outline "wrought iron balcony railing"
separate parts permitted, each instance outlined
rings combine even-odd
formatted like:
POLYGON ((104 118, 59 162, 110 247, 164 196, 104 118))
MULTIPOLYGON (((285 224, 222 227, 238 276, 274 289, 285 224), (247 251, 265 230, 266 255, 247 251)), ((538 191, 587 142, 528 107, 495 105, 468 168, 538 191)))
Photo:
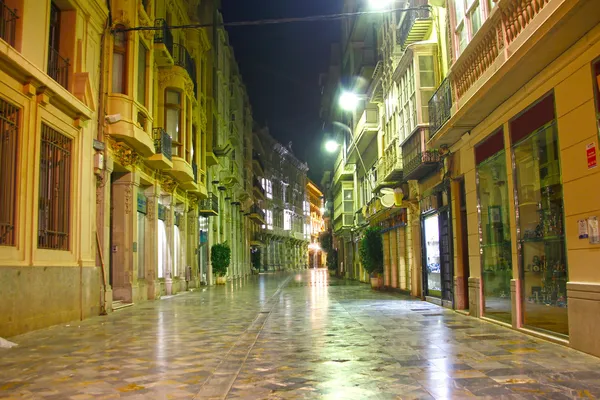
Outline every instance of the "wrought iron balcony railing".
POLYGON ((207 198, 200 201, 199 204, 199 214, 207 216, 214 215, 218 215, 219 211, 219 203, 217 195, 213 193, 208 193, 207 198))
POLYGON ((16 28, 16 24, 18 17, 16 11, 11 9, 7 6, 6 6, 2 0, 0 0, 0 38, 7 42, 10 45, 14 47, 15 43, 16 28))
POLYGON ((167 159, 172 160, 172 138, 164 129, 159 127, 160 128, 154 128, 153 131, 155 150, 156 154, 163 154, 167 159))
POLYGON ((160 43, 164 44, 168 51, 169 51, 172 56, 174 52, 173 48, 174 44, 173 35, 165 19, 155 19, 155 27, 161 29, 157 29, 154 38, 154 43, 160 43))
POLYGON ((191 164, 194 177, 194 182, 197 183, 198 181, 198 167, 196 163, 197 162, 192 162, 192 164, 191 164))
POLYGON ((249 213, 252 219, 253 218, 260 221, 262 223, 266 222, 265 221, 265 213, 261 208, 256 205, 254 205, 250 208, 249 213))
POLYGON ((49 48, 48 65, 48 75, 62 86, 65 88, 68 88, 69 65, 69 60, 64 58, 59 54, 57 50, 52 47, 49 48))
POLYGON ((429 30, 431 22, 431 13, 427 5, 427 0, 414 0, 411 5, 411 8, 422 7, 422 9, 416 10, 410 10, 405 13, 405 17, 396 34, 397 44, 403 48, 410 44, 424 39, 429 30))
POLYGON ((253 184, 254 188, 256 188, 263 196, 263 198, 266 194, 265 190, 261 184, 258 180, 259 179, 255 178, 253 180, 253 184))
POLYGON ((451 86, 449 80, 445 79, 433 95, 429 101, 428 107, 430 126, 430 137, 434 137, 437 132, 451 117, 452 101, 452 95, 451 86))
POLYGON ((194 85, 194 95, 197 96, 197 80, 196 65, 194 60, 189 53, 187 49, 183 46, 179 44, 173 44, 173 52, 174 64, 183 68, 188 72, 188 74, 194 85))

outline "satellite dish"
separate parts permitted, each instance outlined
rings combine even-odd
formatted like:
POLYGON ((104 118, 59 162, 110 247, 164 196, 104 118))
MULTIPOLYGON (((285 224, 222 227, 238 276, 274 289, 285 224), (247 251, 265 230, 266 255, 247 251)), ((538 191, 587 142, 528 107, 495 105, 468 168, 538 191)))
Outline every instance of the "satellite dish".
POLYGON ((389 208, 394 206, 395 202, 395 199, 393 191, 391 192, 393 193, 388 193, 383 195, 380 199, 382 206, 386 207, 384 208, 389 208))

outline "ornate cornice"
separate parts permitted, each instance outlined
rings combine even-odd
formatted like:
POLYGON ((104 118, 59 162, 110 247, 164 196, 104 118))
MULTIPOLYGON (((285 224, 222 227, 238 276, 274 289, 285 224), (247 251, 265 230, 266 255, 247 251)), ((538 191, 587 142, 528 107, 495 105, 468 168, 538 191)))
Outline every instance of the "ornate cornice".
POLYGON ((171 194, 173 194, 176 189, 177 185, 177 182, 172 178, 168 176, 164 175, 158 175, 158 180, 162 189, 167 192, 171 194))
POLYGON ((133 165, 137 165, 142 162, 142 158, 139 154, 122 142, 116 142, 113 138, 109 136, 107 140, 109 147, 112 151, 112 155, 118 163, 124 167, 132 166, 133 165))

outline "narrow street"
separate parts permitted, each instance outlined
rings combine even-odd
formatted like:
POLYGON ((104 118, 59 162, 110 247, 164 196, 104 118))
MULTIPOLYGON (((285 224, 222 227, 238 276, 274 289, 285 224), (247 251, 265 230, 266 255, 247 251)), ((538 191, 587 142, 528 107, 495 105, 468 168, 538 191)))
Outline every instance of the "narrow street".
POLYGON ((329 278, 327 270, 312 270, 299 273, 268 273, 222 287, 213 287, 131 307, 105 316, 53 327, 12 338, 20 346, 0 351, 0 397, 34 399, 239 399, 319 398, 332 399, 451 399, 485 396, 489 398, 592 398, 600 396, 600 363, 597 358, 480 320, 400 295, 372 291, 367 285, 329 278))

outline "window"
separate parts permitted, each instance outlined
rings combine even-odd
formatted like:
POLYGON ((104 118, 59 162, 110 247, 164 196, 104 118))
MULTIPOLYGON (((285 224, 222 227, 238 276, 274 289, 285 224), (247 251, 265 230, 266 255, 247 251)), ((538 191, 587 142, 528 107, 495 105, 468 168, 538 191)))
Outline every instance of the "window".
POLYGON ((421 111, 421 118, 424 123, 429 123, 428 107, 428 103, 436 89, 436 81, 434 57, 431 55, 424 55, 422 56, 418 56, 420 81, 421 111))
POLYGON ((181 157, 182 153, 183 135, 181 131, 182 105, 182 94, 178 91, 168 89, 166 92, 165 113, 166 127, 167 133, 172 137, 172 152, 173 156, 181 157))
POLYGON ((455 51, 457 56, 461 54, 472 39, 479 30, 495 5, 491 0, 454 0, 455 32, 455 51))
POLYGON ((39 201, 38 236, 38 248, 57 250, 69 250, 71 178, 71 154, 72 140, 46 125, 42 125, 41 151, 40 158, 39 201))
POLYGON ((354 210, 354 203, 353 190, 351 189, 344 189, 343 193, 344 199, 344 203, 343 212, 346 213, 352 213, 354 210))
POLYGON ((0 246, 15 246, 15 226, 17 178, 17 147, 19 131, 19 109, 4 100, 0 99, 0 246))
POLYGON ((147 104, 146 92, 147 82, 147 65, 148 51, 145 45, 140 41, 139 44, 138 62, 137 81, 137 101, 146 107, 147 104))
POLYGON ((263 178, 263 187, 265 190, 267 198, 272 199, 273 197, 273 192, 272 183, 270 180, 263 178))
MULTIPOLYGON (((112 72, 112 92, 115 93, 126 94, 126 80, 127 70, 126 66, 127 38, 127 32, 117 31, 114 35, 113 53, 112 72)), ((123 29, 126 27, 119 25, 116 29, 123 29)))
POLYGON ((292 228, 292 212, 289 210, 284 210, 284 230, 291 230, 292 228))
POLYGON ((47 72, 50 77, 66 88, 68 87, 68 73, 69 61, 60 56, 60 31, 61 11, 54 2, 51 2, 49 29, 49 42, 48 63, 47 72))
POLYGON ((273 211, 271 210, 262 210, 265 211, 266 221, 266 223, 267 229, 273 230, 273 211))

